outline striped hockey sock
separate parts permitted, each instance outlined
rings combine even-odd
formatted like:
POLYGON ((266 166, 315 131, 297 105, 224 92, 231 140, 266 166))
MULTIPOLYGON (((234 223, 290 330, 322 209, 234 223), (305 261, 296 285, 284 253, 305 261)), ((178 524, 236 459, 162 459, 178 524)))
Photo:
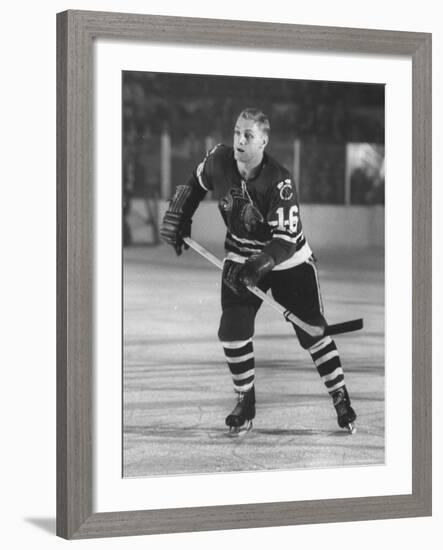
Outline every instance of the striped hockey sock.
POLYGON ((331 394, 338 389, 345 386, 344 375, 341 365, 339 354, 335 343, 330 336, 327 336, 309 348, 312 359, 329 393, 331 394))
POLYGON ((222 342, 224 353, 232 378, 234 386, 234 390, 237 392, 245 392, 251 389, 254 385, 255 373, 253 346, 251 338, 247 340, 241 341, 222 342))

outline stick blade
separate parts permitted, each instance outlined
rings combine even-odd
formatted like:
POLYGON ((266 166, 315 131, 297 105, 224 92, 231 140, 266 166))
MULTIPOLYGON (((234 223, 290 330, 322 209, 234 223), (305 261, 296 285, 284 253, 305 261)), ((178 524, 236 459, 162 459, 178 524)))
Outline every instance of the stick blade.
POLYGON ((363 320, 362 318, 356 319, 349 321, 344 322, 331 325, 328 325, 325 330, 325 335, 334 335, 344 333, 351 332, 359 330, 363 328, 363 320))

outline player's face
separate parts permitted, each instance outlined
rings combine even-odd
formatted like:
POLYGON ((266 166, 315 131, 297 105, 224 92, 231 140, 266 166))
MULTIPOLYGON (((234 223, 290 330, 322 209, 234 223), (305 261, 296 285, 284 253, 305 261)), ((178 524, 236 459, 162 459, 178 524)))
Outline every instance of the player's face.
POLYGON ((263 152, 268 142, 268 137, 265 132, 262 131, 261 126, 254 121, 242 118, 239 118, 236 123, 234 130, 234 137, 233 141, 234 151, 234 156, 237 161, 247 164, 259 164, 261 161, 263 156, 263 152))

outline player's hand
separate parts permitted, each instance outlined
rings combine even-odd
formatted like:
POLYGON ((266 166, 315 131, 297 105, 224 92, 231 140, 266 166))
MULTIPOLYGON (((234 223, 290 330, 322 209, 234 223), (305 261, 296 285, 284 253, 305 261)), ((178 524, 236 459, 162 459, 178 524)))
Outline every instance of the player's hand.
POLYGON ((244 266, 241 263, 235 262, 229 259, 225 259, 223 265, 223 270, 222 279, 223 283, 231 289, 237 295, 241 296, 247 293, 247 289, 239 277, 239 275, 244 266))
POLYGON ((241 283, 245 286, 256 286, 259 281, 265 275, 272 270, 275 265, 274 259, 268 254, 262 252, 247 259, 238 275, 241 283))
POLYGON ((223 282, 235 293, 240 296, 245 294, 248 286, 256 286, 259 281, 269 272, 274 268, 275 262, 271 256, 265 253, 261 253, 247 259, 245 263, 241 264, 228 259, 224 260, 223 271, 223 282))
POLYGON ((164 241, 175 249, 177 255, 181 255, 183 248, 187 249, 190 247, 183 241, 183 237, 190 236, 191 228, 191 220, 187 219, 184 219, 183 215, 178 213, 172 212, 168 210, 165 214, 160 229, 160 234, 164 241))

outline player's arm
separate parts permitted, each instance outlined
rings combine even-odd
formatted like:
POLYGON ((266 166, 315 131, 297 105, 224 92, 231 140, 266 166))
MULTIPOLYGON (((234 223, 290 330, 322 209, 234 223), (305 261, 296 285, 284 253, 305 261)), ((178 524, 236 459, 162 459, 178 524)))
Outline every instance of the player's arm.
POLYGON ((267 222, 271 229, 272 239, 264 248, 263 253, 267 254, 272 257, 276 265, 280 264, 292 256, 299 248, 304 237, 302 231, 299 212, 299 208, 295 186, 291 178, 288 177, 280 182, 271 189, 270 206, 267 217, 267 222))
POLYGON ((174 247, 177 255, 181 255, 183 248, 189 248, 184 242, 183 238, 190 235, 191 230, 192 218, 200 203, 211 188, 210 179, 210 160, 211 150, 205 158, 196 168, 186 184, 177 186, 175 193, 170 201, 168 209, 165 214, 160 229, 160 234, 164 241, 174 247))

